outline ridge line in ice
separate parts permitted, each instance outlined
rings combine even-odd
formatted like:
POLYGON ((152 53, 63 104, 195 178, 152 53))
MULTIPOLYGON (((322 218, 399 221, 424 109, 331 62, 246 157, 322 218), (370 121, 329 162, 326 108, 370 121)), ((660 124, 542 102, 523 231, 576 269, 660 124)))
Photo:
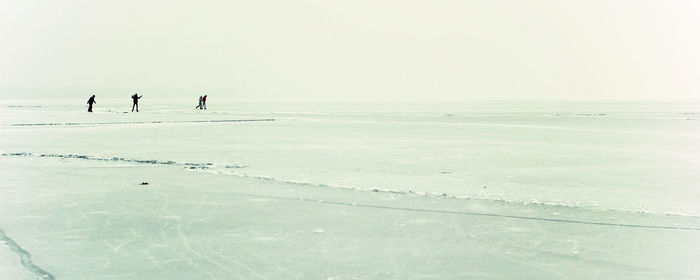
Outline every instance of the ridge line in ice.
POLYGON ((26 152, 14 153, 2 153, 0 156, 32 157, 49 158, 82 159, 86 160, 127 162, 143 164, 170 165, 183 166, 187 170, 206 172, 223 175, 228 175, 237 177, 262 181, 313 187, 341 189, 360 191, 364 192, 368 191, 380 193, 385 193, 416 196, 425 196, 431 198, 440 198, 464 200, 472 200, 519 205, 547 206, 569 208, 575 208, 605 211, 618 211, 628 213, 647 214, 688 217, 691 218, 700 218, 700 216, 690 214, 660 213, 641 212, 623 209, 605 209, 587 208, 571 203, 540 201, 512 200, 501 198, 494 198, 464 195, 458 195, 443 193, 433 193, 408 190, 404 191, 388 189, 372 188, 361 188, 357 187, 323 183, 303 182, 276 178, 271 176, 253 175, 237 172, 230 169, 237 169, 246 168, 249 166, 237 164, 226 164, 177 162, 173 161, 147 160, 131 159, 119 157, 98 157, 85 155, 67 154, 35 154, 26 152))
POLYGON ((501 198, 494 198, 465 195, 454 195, 452 194, 409 190, 405 191, 389 189, 373 188, 363 188, 351 186, 332 184, 297 181, 277 178, 269 176, 257 175, 250 175, 246 173, 240 173, 233 170, 218 170, 211 168, 212 169, 196 170, 197 171, 206 172, 215 174, 235 176, 241 178, 278 183, 312 187, 343 189, 367 192, 383 193, 414 196, 424 196, 430 198, 438 198, 464 200, 483 201, 515 205, 532 206, 544 206, 568 208, 597 210, 598 211, 617 211, 626 213, 647 214, 688 217, 691 218, 700 218, 700 216, 689 214, 658 213, 634 211, 623 209, 606 209, 588 208, 572 203, 546 201, 520 200, 513 200, 501 198))
MULTIPOLYGON (((112 161, 136 163, 162 165, 178 165, 190 169, 207 169, 213 166, 219 166, 216 164, 207 162, 205 163, 178 162, 172 161, 146 160, 134 159, 119 157, 99 157, 86 155, 68 154, 36 154, 25 152, 21 152, 17 153, 2 153, 0 156, 30 157, 53 158, 79 159, 101 161, 112 161)), ((223 164, 222 168, 245 168, 248 166, 237 164, 223 164)))

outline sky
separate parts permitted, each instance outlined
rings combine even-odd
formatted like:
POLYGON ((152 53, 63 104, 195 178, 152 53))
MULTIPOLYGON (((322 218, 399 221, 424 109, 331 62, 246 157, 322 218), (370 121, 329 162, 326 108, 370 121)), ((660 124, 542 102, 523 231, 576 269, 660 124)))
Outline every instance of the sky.
POLYGON ((156 97, 189 97, 204 94, 225 98, 315 101, 358 100, 559 100, 647 100, 700 99, 700 1, 587 0, 477 1, 472 0, 410 1, 381 0, 323 1, 308 0, 204 1, 75 1, 0 0, 0 98, 80 98, 94 94, 104 98, 128 96, 135 92, 156 97))

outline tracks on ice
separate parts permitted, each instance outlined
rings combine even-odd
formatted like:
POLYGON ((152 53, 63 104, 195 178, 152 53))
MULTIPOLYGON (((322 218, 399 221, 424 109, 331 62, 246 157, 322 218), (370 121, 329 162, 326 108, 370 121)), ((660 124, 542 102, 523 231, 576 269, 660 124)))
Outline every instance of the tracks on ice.
POLYGON ((0 229, 0 241, 3 241, 8 248, 19 256, 22 264, 27 270, 31 272, 37 276, 41 279, 48 279, 53 280, 55 279, 53 275, 37 266, 32 262, 30 254, 16 243, 15 241, 8 237, 2 229, 0 229))

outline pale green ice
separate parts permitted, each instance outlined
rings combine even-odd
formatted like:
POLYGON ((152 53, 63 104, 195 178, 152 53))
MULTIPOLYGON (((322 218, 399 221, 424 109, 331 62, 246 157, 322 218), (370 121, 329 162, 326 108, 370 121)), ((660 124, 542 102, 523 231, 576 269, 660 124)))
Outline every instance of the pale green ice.
POLYGON ((700 116, 697 104, 489 104, 304 104, 210 103, 208 111, 196 111, 185 101, 142 103, 141 113, 123 113, 128 106, 115 101, 101 99, 91 115, 78 103, 38 101, 0 106, 0 230, 30 256, 23 259, 4 242, 0 248, 0 279, 35 279, 37 267, 56 279, 591 279, 700 279, 696 261, 700 259, 699 176, 695 172, 700 166, 700 116))

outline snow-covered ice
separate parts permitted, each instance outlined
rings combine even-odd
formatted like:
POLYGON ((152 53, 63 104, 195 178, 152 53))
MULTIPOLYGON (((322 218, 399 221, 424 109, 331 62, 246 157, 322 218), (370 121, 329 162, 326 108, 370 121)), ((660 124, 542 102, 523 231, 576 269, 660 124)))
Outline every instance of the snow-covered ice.
POLYGON ((93 114, 85 112, 81 101, 1 101, 0 106, 0 209, 0 279, 36 279, 44 270, 46 279, 496 279, 700 279, 700 203, 700 106, 696 104, 526 104, 481 103, 477 104, 337 104, 323 103, 295 104, 210 101, 206 111, 195 110, 191 102, 142 99, 140 113, 126 113, 129 102, 99 99, 93 114), (28 254, 22 258, 7 240, 28 254))

